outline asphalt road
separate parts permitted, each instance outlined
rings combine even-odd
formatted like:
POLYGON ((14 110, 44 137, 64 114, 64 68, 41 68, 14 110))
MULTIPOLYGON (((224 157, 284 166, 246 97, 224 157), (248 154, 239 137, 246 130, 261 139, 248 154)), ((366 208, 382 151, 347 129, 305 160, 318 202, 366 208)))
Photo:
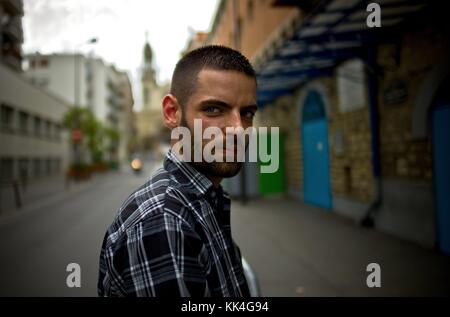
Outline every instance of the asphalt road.
POLYGON ((132 191, 145 181, 147 173, 137 176, 128 171, 112 173, 97 177, 86 184, 79 185, 76 191, 52 197, 46 203, 44 199, 7 219, 0 219, 0 296, 97 296, 96 286, 98 275, 98 262, 102 240, 107 228, 121 204, 132 191), (81 288, 69 288, 66 283, 66 279, 70 272, 65 271, 69 263, 76 263, 80 265, 81 271, 81 288))
MULTIPOLYGON (((257 275, 263 296, 448 296, 450 292, 450 257, 374 230, 364 229, 337 215, 291 200, 280 197, 254 200, 245 205, 234 201, 232 205, 232 227, 234 240, 240 245, 243 254, 257 275), (372 262, 381 264, 381 288, 368 288, 366 266, 372 262)), ((106 230, 121 204, 134 189, 140 186, 156 167, 149 165, 142 175, 137 176, 128 171, 107 174, 34 202, 19 211, 0 215, 0 296, 97 296, 98 263, 101 244, 106 230), (69 288, 65 282, 69 274, 66 270, 69 263, 78 263, 81 269, 81 288, 69 288)))

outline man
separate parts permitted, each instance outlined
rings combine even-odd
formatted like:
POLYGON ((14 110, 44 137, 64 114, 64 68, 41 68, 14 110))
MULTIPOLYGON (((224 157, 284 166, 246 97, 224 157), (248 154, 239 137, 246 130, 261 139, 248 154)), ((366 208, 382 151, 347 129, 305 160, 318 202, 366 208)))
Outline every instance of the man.
MULTIPOLYGON (((243 271, 240 251, 232 239, 230 224, 230 200, 220 185, 222 178, 235 176, 241 168, 241 162, 215 161, 209 163, 204 160, 194 161, 170 151, 165 158, 163 165, 149 181, 133 193, 124 203, 104 239, 100 259, 100 270, 98 290, 100 296, 230 296, 235 297, 250 296, 243 271)), ((256 79, 254 70, 248 60, 237 51, 221 46, 205 46, 187 54, 178 63, 173 74, 170 94, 164 97, 162 104, 165 125, 172 130, 184 126, 194 133, 194 120, 201 121, 203 130, 209 127, 218 127, 226 136, 226 128, 244 129, 251 127, 256 110, 256 79)), ((236 149, 223 150, 224 155, 236 157, 236 149)), ((208 142, 202 138, 202 148, 208 142)), ((172 145, 179 141, 174 139, 172 145)))

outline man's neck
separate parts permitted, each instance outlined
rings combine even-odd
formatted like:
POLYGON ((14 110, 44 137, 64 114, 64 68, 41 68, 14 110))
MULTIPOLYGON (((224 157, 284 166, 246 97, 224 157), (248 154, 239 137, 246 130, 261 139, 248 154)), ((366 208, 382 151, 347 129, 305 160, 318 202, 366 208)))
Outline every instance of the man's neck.
MULTIPOLYGON (((217 177, 213 176, 205 175, 212 183, 215 188, 217 188, 219 187, 221 182, 223 178, 221 177, 217 177)), ((177 141, 171 140, 171 147, 173 147, 176 142, 177 141)), ((195 167, 193 164, 192 166, 195 168, 195 167)))
POLYGON ((217 188, 219 187, 221 182, 223 178, 216 177, 212 176, 206 176, 213 184, 214 187, 217 188))

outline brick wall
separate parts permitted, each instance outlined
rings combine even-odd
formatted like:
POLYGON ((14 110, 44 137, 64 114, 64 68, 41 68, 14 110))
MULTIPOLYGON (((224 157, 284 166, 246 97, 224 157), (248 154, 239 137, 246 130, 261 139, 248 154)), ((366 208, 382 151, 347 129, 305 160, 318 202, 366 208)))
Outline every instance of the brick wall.
POLYGON ((223 10, 217 22, 211 38, 211 44, 220 44, 232 47, 235 47, 235 34, 236 30, 233 13, 233 3, 237 4, 236 13, 241 22, 240 23, 241 32, 239 37, 240 39, 238 45, 241 52, 250 59, 252 59, 257 50, 261 48, 269 38, 271 34, 279 28, 289 15, 297 11, 297 8, 283 7, 272 7, 272 0, 225 0, 223 10))
POLYGON ((339 109, 339 103, 336 86, 336 76, 327 78, 324 78, 320 80, 325 87, 328 93, 329 107, 329 130, 330 156, 330 165, 331 183, 333 194, 337 194, 357 201, 367 203, 372 199, 373 186, 371 141, 369 117, 368 105, 367 104, 362 108, 343 113, 339 109), (337 142, 338 134, 340 135, 340 148, 339 152, 337 142))
MULTIPOLYGON (((382 71, 379 75, 379 89, 378 100, 380 116, 380 142, 382 177, 386 178, 425 182, 431 184, 432 178, 432 162, 430 137, 419 140, 413 140, 411 130, 413 103, 417 97, 417 93, 427 74, 448 49, 448 39, 434 27, 431 21, 425 22, 401 36, 399 42, 395 44, 390 43, 380 44, 378 51, 378 62, 382 71), (407 96, 404 101, 396 104, 385 104, 385 92, 394 80, 403 81, 406 86, 407 96)), ((331 181, 333 194, 343 196, 364 203, 369 203, 373 196, 373 183, 370 124, 368 105, 363 108, 344 113, 339 110, 335 76, 316 80, 325 87, 329 105, 329 130, 331 181), (336 134, 342 134, 343 152, 339 154, 335 149, 336 134)), ((305 88, 301 88, 295 94, 278 99, 274 104, 263 109, 260 118, 260 125, 277 125, 284 128, 286 146, 286 179, 288 187, 297 191, 302 189, 301 134, 298 99, 305 88)))
MULTIPOLYGON (((330 177, 333 194, 338 194, 360 202, 368 203, 372 197, 373 183, 371 157, 371 143, 368 107, 340 114, 336 92, 335 76, 316 80, 316 82, 324 88, 325 93, 324 102, 328 104, 329 128, 330 177), (335 152, 334 135, 340 129, 343 135, 343 153, 335 152)), ((301 109, 300 105, 302 97, 311 86, 307 86, 300 89, 291 96, 286 96, 277 100, 275 104, 262 109, 258 119, 258 124, 262 126, 279 126, 285 137, 285 151, 286 177, 287 187, 294 191, 301 191, 303 187, 303 172, 301 134, 300 113, 301 109)))
MULTIPOLYGON (((449 46, 449 40, 445 33, 440 31, 433 21, 428 20, 411 28, 397 43, 387 43, 380 45, 378 52, 378 63, 383 71, 383 75, 380 79, 379 100, 381 143, 382 169, 383 177, 396 178, 405 180, 424 181, 431 184, 432 176, 432 162, 430 137, 419 140, 412 139, 412 125, 413 105, 420 87, 436 62, 443 59, 449 46), (394 80, 400 80, 405 84, 407 95, 403 102, 396 104, 387 104, 384 97, 384 92, 394 80)), ((428 121, 430 118, 422 118, 428 121)))

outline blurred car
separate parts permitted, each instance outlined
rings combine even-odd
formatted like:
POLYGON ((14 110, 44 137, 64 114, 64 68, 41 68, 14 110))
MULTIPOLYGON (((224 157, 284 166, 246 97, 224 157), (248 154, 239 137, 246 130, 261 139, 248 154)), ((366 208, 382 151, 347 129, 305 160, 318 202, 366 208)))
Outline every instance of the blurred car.
POLYGON ((140 174, 142 171, 143 164, 140 158, 134 158, 131 162, 130 164, 132 169, 136 174, 140 174))

